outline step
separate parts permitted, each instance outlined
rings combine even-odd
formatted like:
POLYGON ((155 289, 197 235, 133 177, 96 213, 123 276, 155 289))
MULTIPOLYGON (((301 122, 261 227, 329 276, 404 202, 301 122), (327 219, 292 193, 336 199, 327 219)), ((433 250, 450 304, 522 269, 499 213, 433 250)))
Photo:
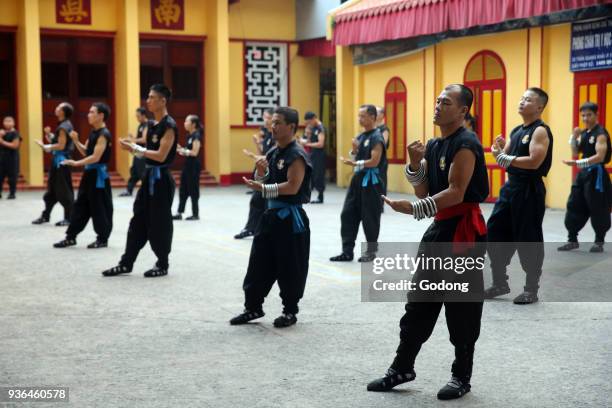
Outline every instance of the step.
MULTIPOLYGON (((127 181, 123 179, 119 173, 114 171, 109 173, 112 188, 125 188, 127 185, 127 181)), ((204 169, 200 175, 200 186, 214 186, 218 185, 217 179, 204 169)), ((31 186, 27 184, 23 175, 20 175, 18 181, 17 188, 22 191, 27 190, 44 190, 46 187, 31 186)), ((83 172, 73 172, 72 176, 73 186, 75 190, 78 188, 81 178, 83 172)), ((171 173, 177 185, 180 185, 180 171, 174 169, 171 173)), ((44 185, 46 186, 48 174, 45 174, 44 181, 44 185)))

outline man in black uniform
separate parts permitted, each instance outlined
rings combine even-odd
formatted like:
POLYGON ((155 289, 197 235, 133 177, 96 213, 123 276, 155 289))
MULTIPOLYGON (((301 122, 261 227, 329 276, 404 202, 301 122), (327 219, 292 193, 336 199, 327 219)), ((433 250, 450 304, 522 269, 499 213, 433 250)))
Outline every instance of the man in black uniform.
POLYGON ((488 230, 488 242, 487 249, 490 257, 493 280, 493 285, 485 291, 485 298, 490 299, 510 292, 506 269, 516 251, 527 277, 524 292, 514 299, 514 304, 530 304, 538 301, 537 295, 544 257, 543 233, 542 226, 545 210, 545 199, 546 191, 542 178, 547 175, 552 163, 553 137, 549 127, 540 119, 548 101, 548 95, 539 88, 528 88, 520 99, 518 111, 523 119, 523 124, 513 129, 507 143, 501 136, 497 137, 491 150, 498 164, 505 169, 509 176, 508 180, 503 186, 487 224, 488 230))
POLYGON ((86 226, 91 217, 94 229, 97 235, 96 241, 88 245, 89 249, 108 247, 108 239, 112 230, 113 209, 111 188, 107 168, 112 152, 112 136, 105 123, 110 115, 110 109, 105 103, 97 102, 90 107, 87 118, 92 129, 85 144, 80 143, 77 131, 71 131, 70 137, 80 153, 86 157, 77 161, 69 159, 63 161, 60 165, 75 167, 84 166, 84 172, 81 179, 77 196, 74 206, 71 221, 66 233, 66 238, 54 244, 54 248, 63 248, 76 245, 76 237, 86 226))
POLYGON ((264 316, 263 307, 264 300, 276 280, 278 284, 283 305, 283 314, 273 321, 275 327, 286 327, 297 323, 298 302, 302 298, 308 273, 310 242, 309 220, 301 205, 310 201, 310 188, 312 168, 306 153, 293 137, 298 127, 299 117, 297 110, 287 107, 280 107, 275 110, 272 121, 274 139, 278 145, 267 153, 266 157, 258 159, 256 163, 255 180, 244 179, 249 187, 262 193, 263 198, 267 201, 267 208, 258 225, 252 245, 248 268, 243 285, 245 296, 245 311, 230 320, 230 324, 239 325, 264 316))
POLYGON ((311 201, 312 204, 320 204, 324 202, 325 178, 326 165, 325 144, 325 129, 322 123, 318 119, 315 113, 309 111, 303 116, 307 127, 310 127, 310 135, 309 139, 300 138, 300 143, 305 147, 310 148, 309 157, 313 167, 312 182, 312 187, 317 190, 318 194, 317 199, 311 201))
POLYGON ((178 211, 172 220, 183 220, 182 215, 185 210, 187 199, 191 199, 192 216, 185 218, 190 221, 199 220, 199 205, 198 203, 200 195, 200 174, 201 170, 199 156, 199 152, 203 139, 203 132, 202 123, 200 119, 197 115, 191 114, 185 118, 184 127, 188 133, 187 138, 187 142, 185 147, 178 145, 177 150, 178 154, 185 157, 185 160, 181 174, 180 182, 178 211))
POLYGON ((146 148, 124 139, 120 140, 122 148, 129 151, 134 155, 146 159, 147 168, 133 205, 133 216, 130 221, 125 251, 118 265, 102 272, 103 276, 114 276, 132 271, 133 265, 140 251, 148 241, 158 259, 154 267, 144 273, 144 277, 157 277, 167 275, 169 264, 168 257, 171 250, 173 231, 173 225, 171 209, 175 188, 175 182, 169 170, 171 164, 175 157, 177 147, 178 133, 175 120, 168 114, 167 105, 171 97, 171 90, 163 84, 154 84, 150 89, 146 103, 149 111, 153 113, 155 121, 147 133, 147 139, 146 148))
MULTIPOLYGON (((121 197, 127 197, 132 196, 133 190, 137 182, 142 180, 146 169, 145 159, 136 157, 133 157, 133 161, 130 170, 130 177, 127 183, 126 191, 118 195, 121 197)), ((150 122, 146 115, 146 109, 140 106, 136 111, 136 118, 139 123, 135 139, 132 134, 128 134, 128 140, 141 146, 146 146, 146 133, 150 124, 150 122)))
MULTIPOLYGON (((383 137, 385 144, 385 148, 387 149, 389 148, 390 134, 390 130, 386 124, 385 119, 386 112, 384 107, 377 106, 377 119, 376 126, 379 131, 383 137)), ((382 170, 381 177, 383 181, 383 194, 386 195, 387 193, 388 165, 388 161, 382 170)), ((384 206, 383 209, 384 212, 384 206)))
MULTIPOLYGON (((446 87, 436 100, 434 123, 440 127, 441 137, 429 140, 426 147, 417 141, 408 146, 410 161, 405 170, 408 181, 414 186, 418 200, 412 203, 407 200, 394 201, 384 197, 386 202, 396 211, 413 215, 417 220, 435 216, 435 220, 424 233, 419 250, 426 257, 439 257, 441 243, 464 243, 457 245, 464 250, 470 250, 470 256, 484 259, 486 235, 486 227, 479 205, 488 195, 488 179, 483 149, 475 134, 462 127, 464 115, 470 108, 473 98, 472 91, 463 85, 455 84, 446 87)), ((414 363, 422 344, 430 338, 443 303, 451 342, 455 348, 455 359, 452 365, 452 378, 438 393, 437 398, 447 400, 461 397, 472 389, 470 384, 475 343, 479 337, 483 302, 482 298, 483 282, 482 268, 477 267, 458 275, 454 270, 449 271, 454 282, 469 282, 469 293, 465 296, 449 291, 424 295, 416 291, 409 291, 408 302, 405 307, 406 312, 400 321, 400 343, 394 360, 384 377, 373 381, 366 387, 370 391, 389 391, 395 386, 415 379, 414 363)), ((439 278, 437 271, 421 267, 415 272, 412 282, 420 286, 420 282, 439 278)))
POLYGON ((0 129, 0 199, 2 196, 2 190, 5 177, 8 177, 9 189, 9 194, 8 199, 16 199, 16 189, 19 172, 19 148, 21 140, 19 133, 15 128, 15 121, 13 117, 8 116, 3 119, 3 129, 0 129))
POLYGON ((377 112, 375 105, 362 105, 359 111, 359 123, 366 130, 353 140, 353 147, 350 153, 351 160, 340 157, 343 163, 354 167, 354 173, 347 192, 341 216, 342 253, 337 256, 331 257, 329 261, 353 261, 353 252, 360 222, 362 223, 367 243, 366 251, 357 261, 362 262, 371 262, 375 257, 380 227, 380 221, 383 204, 381 197, 384 190, 381 174, 387 163, 385 143, 383 137, 375 127, 377 112))
POLYGON ((65 160, 69 159, 74 147, 69 135, 73 128, 70 118, 73 114, 74 108, 68 102, 62 102, 55 108, 55 114, 58 120, 59 124, 54 133, 51 133, 51 129, 48 126, 44 128, 45 137, 47 144, 40 142, 36 142, 42 147, 45 152, 53 154, 53 159, 50 167, 47 185, 47 190, 43 197, 45 208, 41 216, 32 222, 32 224, 41 224, 49 222, 51 211, 56 203, 60 202, 64 209, 64 219, 54 224, 57 226, 65 226, 69 225, 74 199, 74 195, 72 183, 71 170, 69 166, 61 166, 60 163, 65 160))
POLYGON ((564 163, 570 166, 577 166, 580 170, 572 186, 570 195, 567 204, 567 209, 565 217, 565 225, 568 231, 568 243, 558 248, 561 252, 579 248, 578 234, 590 217, 592 226, 595 232, 595 242, 589 252, 603 252, 603 245, 606 233, 610 228, 611 224, 610 214, 612 203, 612 187, 605 166, 611 160, 612 152, 610 137, 606 129, 599 125, 597 119, 598 105, 587 101, 580 108, 582 120, 587 128, 582 132, 579 127, 575 129, 569 140, 574 156, 581 152, 583 157, 579 160, 563 160, 564 163))
MULTIPOLYGON (((249 203, 249 212, 247 221, 245 226, 239 233, 234 236, 235 239, 242 239, 254 235, 256 229, 265 209, 266 200, 262 198, 261 194, 258 190, 254 190, 249 203)), ((261 156, 265 156, 267 153, 275 144, 274 138, 272 136, 272 116, 275 110, 271 109, 267 109, 264 111, 263 118, 264 124, 255 135, 252 136, 257 150, 257 155, 261 156)))

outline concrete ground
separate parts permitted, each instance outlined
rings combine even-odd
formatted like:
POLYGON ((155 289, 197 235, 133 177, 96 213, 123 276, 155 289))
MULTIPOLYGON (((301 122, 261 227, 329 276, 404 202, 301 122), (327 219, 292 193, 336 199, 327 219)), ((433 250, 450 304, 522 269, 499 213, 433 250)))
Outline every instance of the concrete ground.
MULTIPOLYGON (((252 241, 231 238, 245 223, 249 198, 240 187, 203 189, 200 222, 175 222, 170 275, 160 279, 144 279, 141 274, 155 262, 149 246, 143 250, 131 275, 109 279, 101 277, 100 271, 117 263, 124 246, 132 199, 114 197, 114 228, 108 249, 88 250, 84 246, 95 239, 91 224, 78 238, 78 246, 58 251, 50 245, 64 237, 61 229, 50 224, 35 226, 29 224, 42 210, 42 192, 20 192, 16 201, 0 200, 0 386, 70 386, 70 404, 15 404, 11 406, 142 407, 606 407, 612 402, 612 303, 540 303, 523 307, 511 304, 512 295, 485 304, 480 341, 477 345, 471 393, 456 402, 438 402, 435 392, 448 380, 453 354, 442 314, 431 339, 424 345, 416 365, 417 379, 389 393, 370 393, 364 388, 369 381, 383 374, 393 357, 398 340, 398 322, 403 312, 402 303, 361 303, 359 263, 332 264, 326 259, 340 251, 339 216, 345 190, 330 188, 323 206, 307 206, 312 229, 310 274, 297 325, 287 329, 273 329, 272 320, 281 312, 276 286, 264 305, 267 315, 256 324, 231 328, 227 320, 242 309, 242 282, 252 241)), ((387 210, 383 216, 380 241, 418 241, 427 224, 387 210)), ((547 241, 564 241, 563 211, 548 210, 544 221, 547 241)), ((589 225, 581 238, 587 241, 594 239, 589 225)), ((59 221, 61 209, 56 207, 51 221, 59 221)), ((512 282, 514 296, 523 282, 512 282)), ((492 205, 483 205, 487 217, 492 205)))

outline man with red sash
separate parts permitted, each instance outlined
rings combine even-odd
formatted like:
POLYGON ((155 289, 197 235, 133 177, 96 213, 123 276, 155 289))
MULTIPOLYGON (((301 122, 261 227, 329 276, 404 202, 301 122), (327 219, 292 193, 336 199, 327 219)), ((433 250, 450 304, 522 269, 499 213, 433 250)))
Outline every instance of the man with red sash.
POLYGON ((446 86, 436 101, 434 122, 440 129, 441 137, 429 140, 426 147, 418 141, 408 145, 410 161, 405 170, 408 181, 414 186, 418 201, 383 199, 396 211, 413 215, 418 220, 425 218, 435 217, 421 240, 418 256, 432 258, 446 256, 456 260, 460 257, 482 258, 481 264, 460 272, 458 268, 446 270, 424 267, 417 268, 412 280, 416 288, 409 291, 406 312, 400 321, 400 343, 394 360, 384 377, 372 381, 367 387, 369 391, 389 391, 395 386, 415 379, 414 362, 422 345, 431 335, 443 304, 451 342, 455 348, 455 359, 453 363, 451 380, 438 392, 438 398, 445 400, 459 398, 469 392, 475 342, 479 338, 483 301, 483 278, 482 269, 486 247, 486 226, 479 207, 489 194, 488 179, 483 149, 475 134, 462 126, 465 115, 470 109, 473 99, 470 89, 460 84, 446 86), (465 293, 447 290, 439 291, 429 291, 420 287, 424 281, 441 282, 449 280, 453 283, 466 284, 469 290, 465 293))

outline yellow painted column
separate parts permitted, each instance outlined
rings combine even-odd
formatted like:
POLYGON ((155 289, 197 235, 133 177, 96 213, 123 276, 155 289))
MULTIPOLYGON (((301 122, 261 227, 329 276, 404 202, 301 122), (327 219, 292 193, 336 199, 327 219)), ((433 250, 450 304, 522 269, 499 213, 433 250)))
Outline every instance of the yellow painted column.
POLYGON ((542 75, 543 63, 542 59, 543 53, 543 27, 527 28, 528 36, 528 57, 527 74, 528 76, 527 81, 528 87, 542 87, 542 75))
POLYGON ((19 130, 24 139, 21 149, 21 161, 20 170, 30 185, 35 186, 42 186, 44 182, 44 176, 42 150, 34 141, 42 139, 42 90, 39 23, 39 6, 38 1, 28 0, 19 0, 18 5, 19 20, 16 40, 17 70, 18 116, 19 130))
POLYGON ((229 185, 231 180, 230 104, 229 81, 230 64, 229 49, 229 17, 228 4, 226 0, 206 0, 206 13, 208 32, 205 47, 205 82, 206 86, 205 95, 205 118, 206 142, 205 151, 207 168, 217 179, 221 185, 229 185))
POLYGON ((344 164, 340 161, 340 157, 347 157, 349 151, 352 147, 351 140, 355 136, 357 131, 356 114, 357 92, 355 92, 356 70, 353 65, 352 60, 352 54, 349 47, 344 47, 336 46, 336 104, 337 126, 337 150, 336 154, 337 160, 337 182, 338 186, 347 187, 352 173, 352 168, 344 164))
POLYGON ((118 147, 118 139, 126 137, 129 132, 136 132, 137 123, 134 112, 136 108, 140 106, 140 80, 139 73, 140 69, 139 52, 138 11, 138 2, 130 0, 122 0, 118 6, 118 27, 115 42, 115 110, 116 135, 114 135, 116 168, 124 179, 128 179, 131 162, 131 155, 118 147))
POLYGON ((424 50, 423 54, 424 62, 424 72, 423 103, 423 127, 424 131, 422 137, 422 142, 425 144, 427 140, 433 137, 437 129, 433 123, 433 119, 435 106, 435 100, 441 87, 438 83, 441 81, 441 65, 436 57, 436 50, 433 46, 424 50))

